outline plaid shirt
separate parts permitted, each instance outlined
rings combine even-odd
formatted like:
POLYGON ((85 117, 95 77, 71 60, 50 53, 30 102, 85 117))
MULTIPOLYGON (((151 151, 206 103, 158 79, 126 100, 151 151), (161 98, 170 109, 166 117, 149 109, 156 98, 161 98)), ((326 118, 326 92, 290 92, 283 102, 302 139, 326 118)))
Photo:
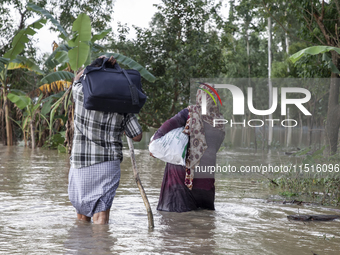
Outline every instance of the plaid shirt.
POLYGON ((74 130, 73 145, 70 159, 72 168, 80 168, 107 161, 111 161, 119 159, 121 162, 123 158, 122 149, 122 142, 121 137, 124 131, 127 136, 131 138, 139 135, 142 131, 135 115, 131 113, 127 114, 104 112, 90 110, 86 110, 83 106, 83 97, 82 84, 79 82, 75 82, 72 89, 73 97, 75 103, 74 120, 74 130))

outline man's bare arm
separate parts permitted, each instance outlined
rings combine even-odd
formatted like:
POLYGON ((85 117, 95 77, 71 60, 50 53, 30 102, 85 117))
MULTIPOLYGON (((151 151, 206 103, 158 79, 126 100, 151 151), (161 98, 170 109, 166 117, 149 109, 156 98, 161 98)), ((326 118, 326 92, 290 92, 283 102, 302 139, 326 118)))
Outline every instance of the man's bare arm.
POLYGON ((137 142, 141 141, 142 137, 142 133, 139 134, 139 135, 132 138, 132 140, 137 142))

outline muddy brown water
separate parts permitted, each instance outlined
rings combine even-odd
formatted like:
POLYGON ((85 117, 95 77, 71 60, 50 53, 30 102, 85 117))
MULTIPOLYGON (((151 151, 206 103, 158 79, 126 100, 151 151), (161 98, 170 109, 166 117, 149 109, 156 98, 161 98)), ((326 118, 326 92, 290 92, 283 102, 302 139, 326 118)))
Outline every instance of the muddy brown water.
MULTIPOLYGON (((126 146, 124 152, 124 160, 121 165, 121 181, 111 211, 109 224, 102 226, 77 221, 75 211, 68 199, 67 188, 67 177, 69 166, 68 155, 60 154, 52 150, 38 149, 34 151, 20 146, 6 147, 0 145, 0 254, 286 254, 340 254, 340 221, 303 223, 289 221, 286 216, 290 214, 336 214, 327 207, 307 206, 267 203, 267 199, 275 195, 269 187, 259 182, 254 181, 253 177, 224 174, 216 175, 216 211, 201 210, 183 213, 172 213, 156 211, 164 167, 164 163, 150 157, 146 149, 137 148, 135 152, 142 182, 147 193, 154 215, 155 227, 153 231, 148 230, 146 211, 138 189, 134 181, 129 155, 126 146)), ((226 150, 218 154, 218 163, 222 164, 231 163, 237 165, 248 163, 274 162, 286 158, 275 153, 269 155, 264 152, 238 148, 226 150)))

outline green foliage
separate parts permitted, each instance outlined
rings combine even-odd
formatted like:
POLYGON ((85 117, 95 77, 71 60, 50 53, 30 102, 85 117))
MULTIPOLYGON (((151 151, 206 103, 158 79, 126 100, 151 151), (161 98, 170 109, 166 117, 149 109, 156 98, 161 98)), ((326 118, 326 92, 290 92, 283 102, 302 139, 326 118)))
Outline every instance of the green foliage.
POLYGON ((106 47, 98 44, 95 42, 98 40, 100 40, 107 36, 111 31, 111 29, 107 29, 102 31, 97 34, 93 35, 91 39, 91 42, 89 42, 90 47, 90 51, 88 55, 87 59, 85 63, 85 66, 89 65, 91 63, 91 59, 98 58, 96 57, 100 56, 104 54, 102 53, 106 51, 106 47))
POLYGON ((261 77, 267 77, 268 73, 267 66, 267 40, 262 38, 258 33, 254 33, 249 36, 249 57, 247 54, 247 46, 246 41, 244 37, 238 38, 240 39, 235 38, 229 39, 229 43, 226 48, 225 58, 226 68, 226 72, 225 76, 229 78, 261 77))
MULTIPOLYGON (((72 69, 73 70, 77 70, 85 64, 86 65, 90 64, 92 56, 97 57, 105 54, 109 56, 113 55, 117 60, 117 61, 130 68, 138 70, 144 78, 152 82, 156 79, 154 76, 138 63, 130 58, 118 53, 102 53, 103 47, 94 43, 95 41, 103 39, 107 34, 111 32, 111 29, 107 29, 98 33, 91 37, 91 22, 88 16, 84 13, 79 15, 77 19, 75 20, 72 28, 73 34, 73 39, 68 40, 68 44, 60 44, 55 51, 49 56, 45 62, 45 64, 50 70, 60 64, 64 64, 69 63, 72 69)), ((68 80, 74 77, 70 73, 63 71, 52 73, 43 78, 41 82, 44 83, 50 83, 62 79, 68 80)), ((61 25, 55 20, 57 27, 61 25)), ((53 17, 49 15, 45 12, 46 17, 53 17)))
POLYGON ((299 51, 291 56, 290 57, 291 61, 294 63, 299 60, 302 56, 307 55, 316 55, 331 51, 333 50, 339 53, 340 55, 340 48, 333 47, 327 46, 312 46, 299 51))
POLYGON ((51 8, 50 10, 58 19, 61 25, 66 31, 70 31, 70 29, 78 14, 80 13, 84 13, 90 17, 92 27, 96 32, 105 30, 110 28, 114 15, 112 15, 114 12, 114 0, 100 0, 102 1, 94 0, 89 1, 75 0, 51 0, 50 2, 54 9, 51 8))
POLYGON ((56 149, 58 149, 59 152, 59 145, 62 145, 63 144, 65 139, 62 135, 61 133, 56 133, 58 134, 53 135, 49 141, 49 145, 48 143, 49 148, 56 149))
MULTIPOLYGON (((60 30, 62 38, 66 40, 68 44, 62 44, 45 60, 45 66, 49 71, 58 66, 61 69, 68 67, 76 71, 85 64, 89 63, 93 57, 96 57, 104 51, 105 47, 94 42, 105 38, 111 31, 110 27, 91 36, 91 20, 88 15, 82 13, 74 20, 72 30, 71 39, 68 38, 67 29, 63 27, 51 13, 39 6, 29 2, 28 9, 38 13, 50 20, 55 27, 60 30)), ((19 109, 23 110, 23 117, 24 121, 15 121, 23 130, 24 137, 28 137, 31 131, 32 145, 35 140, 35 130, 37 127, 39 140, 43 138, 47 126, 50 132, 49 139, 52 139, 53 133, 58 132, 61 123, 66 123, 65 119, 67 115, 57 115, 62 106, 62 102, 64 102, 63 107, 67 110, 71 102, 69 93, 64 93, 57 98, 54 96, 43 101, 43 106, 40 110, 40 103, 42 99, 42 93, 38 99, 38 103, 24 93, 12 89, 12 93, 9 93, 9 98, 19 109), (27 123, 31 124, 30 128, 27 123)), ((25 28, 20 30, 13 40, 12 49, 5 54, 5 56, 0 58, 0 64, 1 84, 6 86, 5 82, 8 81, 7 70, 12 70, 11 76, 15 70, 24 69, 31 70, 41 75, 45 75, 39 82, 49 84, 61 80, 70 80, 75 77, 73 73, 65 71, 57 71, 46 75, 32 59, 17 55, 22 53, 26 45, 32 42, 30 36, 35 34, 37 29, 41 28, 46 21, 41 19, 25 28)), ((131 68, 139 70, 142 76, 151 82, 156 79, 151 73, 130 58, 118 53, 113 53, 116 58, 125 65, 131 68)), ((58 144, 58 150, 66 149, 62 145, 58 144)), ((1 95, 6 99, 7 93, 1 95)), ((97 22, 93 27, 99 27, 97 22)), ((34 80, 38 80, 36 76, 34 80)), ((9 91, 8 89, 3 91, 9 91)))
MULTIPOLYGON (((57 151, 58 149, 58 153, 67 153, 67 148, 62 144, 58 144, 57 151)), ((65 139, 64 137, 63 139, 65 139)))
MULTIPOLYGON (((332 59, 328 56, 326 52, 322 54, 322 60, 326 62, 329 69, 330 69, 332 73, 340 74, 340 72, 336 65, 333 63, 332 59)), ((338 48, 339 49, 340 51, 340 48, 338 48)))
MULTIPOLYGON (((52 26, 51 29, 61 33, 60 38, 67 38, 71 31, 72 25, 79 13, 85 13, 89 16, 92 23, 92 28, 96 31, 102 31, 110 28, 114 10, 113 0, 104 0, 100 1, 94 0, 89 1, 77 0, 51 0, 47 1, 13 0, 2 0, 0 7, 0 56, 9 49, 8 43, 15 32, 25 27, 25 24, 29 18, 33 17, 36 12, 52 22, 52 26), (31 11, 27 11, 28 8, 31 11)), ((33 53, 30 57, 34 57, 35 53, 33 53)))
MULTIPOLYGON (((57 149, 59 154, 60 153, 67 153, 67 148, 62 144, 64 143, 59 143, 57 149)), ((63 132, 59 132, 59 133, 62 137, 64 141, 65 139, 66 132, 65 131, 63 132)))
MULTIPOLYGON (((277 1, 265 0, 260 8, 264 10, 271 17, 274 22, 275 37, 281 37, 281 45, 284 46, 286 44, 285 37, 288 36, 290 47, 289 54, 294 54, 289 58, 295 64, 294 68, 290 68, 288 75, 291 77, 311 78, 316 77, 331 77, 331 71, 337 73, 339 67, 335 66, 325 53, 335 48, 339 49, 337 45, 338 31, 336 31, 336 21, 340 15, 340 10, 334 0, 326 2, 322 1, 317 1, 312 3, 308 0, 296 1, 288 1, 281 0, 277 1), (324 54, 323 59, 319 58, 311 58, 306 56, 311 56, 318 54, 324 54), (323 45, 321 46, 313 46, 315 45, 323 45)), ((274 52, 274 61, 279 62, 285 62, 287 60, 277 59, 274 52)), ((274 43, 277 45, 280 41, 274 43)))
POLYGON ((41 74, 43 73, 35 63, 31 60, 22 56, 17 56, 24 50, 25 46, 29 41, 29 36, 34 35, 37 31, 35 30, 42 28, 43 24, 45 24, 47 20, 39 19, 31 24, 26 28, 21 30, 13 37, 11 49, 7 51, 4 55, 0 60, 0 84, 7 90, 8 75, 7 71, 19 68, 25 68, 36 72, 41 74))
MULTIPOLYGON (((137 32, 136 40, 127 40, 128 29, 121 25, 119 29, 119 41, 113 42, 110 46, 97 43, 98 40, 107 39, 111 32, 107 25, 98 25, 97 21, 111 20, 106 15, 100 17, 100 13, 110 10, 98 10, 102 7, 98 1, 60 0, 60 14, 56 15, 55 9, 46 9, 44 1, 34 4, 29 2, 27 15, 33 11, 52 22, 54 29, 57 29, 65 40, 45 61, 45 70, 52 71, 53 67, 62 70, 70 64, 73 71, 77 71, 80 66, 89 64, 91 60, 105 53, 108 57, 111 53, 122 66, 139 70, 143 78, 143 88, 148 96, 148 101, 139 116, 141 122, 145 127, 149 126, 158 127, 166 120, 188 105, 189 101, 189 86, 191 78, 242 77, 267 77, 267 17, 273 15, 273 60, 272 73, 273 77, 327 77, 334 68, 327 52, 317 57, 310 55, 299 58, 293 65, 288 58, 287 50, 286 31, 289 39, 289 54, 295 53, 318 42, 317 37, 324 41, 322 32, 314 22, 310 28, 304 23, 311 8, 310 2, 306 0, 294 3, 281 0, 260 2, 252 0, 230 1, 229 18, 225 23, 218 14, 220 5, 215 5, 213 1, 176 0, 162 1, 148 29, 135 28, 137 32), (82 14, 75 18, 81 11, 82 14), (66 13, 71 14, 67 18, 66 13)), ((0 70, 22 68, 42 73, 32 58, 17 57, 8 62, 10 58, 0 57, 0 70)), ((267 86, 254 87, 255 108, 267 108, 267 86)), ((335 33, 334 22, 330 21, 332 16, 337 17, 333 0, 326 4, 325 21, 328 32, 335 33)), ((312 97, 310 107, 318 103, 315 116, 324 117, 327 106, 327 100, 312 97)), ((40 82, 47 83, 61 79, 70 79, 74 76, 66 72, 55 72, 44 77, 40 82)), ((327 89, 328 88, 310 88, 313 95, 321 96, 327 89)), ((321 14, 321 5, 318 1, 314 8, 321 14)), ((55 6, 57 1, 51 0, 49 6, 55 6)), ((18 8, 26 5, 18 2, 18 8)), ((103 6, 111 1, 105 0, 103 6)), ((17 0, 6 0, 6 2, 13 2, 17 0)), ((26 36, 30 40, 30 31, 26 36)))
POLYGON ((35 30, 42 28, 43 26, 46 22, 46 20, 42 19, 40 19, 31 24, 25 29, 20 30, 14 37, 12 41, 12 45, 11 49, 4 54, 4 58, 8 58, 11 60, 15 59, 17 55, 21 53, 24 49, 25 48, 25 44, 29 42, 29 40, 28 36, 30 35, 30 36, 34 35, 37 31, 35 30))
POLYGON ((64 71, 56 71, 58 72, 54 72, 47 75, 42 79, 41 79, 40 83, 43 84, 49 84, 56 81, 63 80, 72 80, 70 79, 74 78, 74 74, 70 72, 64 71))
MULTIPOLYGON (((37 126, 40 133, 47 128, 46 127, 43 122, 38 120, 37 116, 39 116, 46 121, 49 134, 48 145, 54 148, 60 148, 57 146, 65 140, 60 141, 60 135, 54 137, 53 133, 58 131, 53 128, 57 120, 61 120, 64 124, 66 121, 64 116, 55 116, 58 106, 54 105, 55 101, 60 99, 64 94, 66 92, 61 92, 55 95, 52 95, 42 100, 43 94, 42 94, 37 98, 33 100, 24 92, 19 90, 12 90, 8 95, 8 99, 16 105, 23 112, 22 121, 18 121, 11 119, 22 129, 24 140, 29 136, 33 139, 35 139, 35 134, 32 134, 28 124, 32 123, 37 126), (43 105, 41 108, 41 104, 43 105)), ((41 138, 41 134, 39 134, 39 139, 41 138)))
POLYGON ((339 155, 328 157, 324 157, 322 156, 325 146, 320 149, 313 152, 312 153, 311 148, 305 148, 295 155, 303 160, 297 166, 297 171, 293 170, 285 174, 279 174, 279 176, 274 179, 279 186, 280 190, 279 194, 286 197, 294 196, 297 199, 307 199, 308 202, 317 202, 326 205, 333 205, 338 206, 340 203, 340 179, 338 175, 340 170, 339 159, 339 155))
POLYGON ((289 65, 291 64, 287 61, 280 62, 278 61, 274 61, 272 64, 272 78, 284 78, 289 77, 291 72, 290 71, 293 66, 294 65, 289 65))
POLYGON ((104 30, 99 33, 92 36, 91 42, 94 43, 95 41, 103 39, 103 38, 109 34, 112 30, 111 28, 109 29, 104 30))
POLYGON ((75 33, 73 38, 70 40, 68 40, 68 45, 73 48, 68 51, 69 63, 73 71, 74 70, 78 70, 86 61, 88 57, 90 49, 89 43, 91 40, 91 22, 89 17, 85 14, 79 14, 79 15, 73 24, 72 31, 75 33))
POLYGON ((125 34, 128 31, 121 26, 121 30, 120 41, 110 46, 114 52, 130 56, 136 61, 147 68, 157 79, 153 84, 147 80, 143 81, 143 89, 148 96, 148 100, 139 115, 139 120, 143 125, 144 128, 151 127, 158 127, 166 120, 187 106, 189 102, 190 78, 209 77, 216 77, 224 70, 223 53, 223 47, 224 43, 219 37, 221 21, 216 13, 220 6, 215 6, 213 1, 195 1, 191 0, 187 1, 182 0, 178 1, 170 0, 172 1, 164 1, 159 5, 157 5, 158 11, 154 16, 148 29, 135 28, 137 32, 137 39, 133 41, 127 41, 125 34))
POLYGON ((27 96, 25 92, 18 90, 14 90, 14 89, 10 91, 12 92, 7 95, 9 100, 15 104, 18 108, 22 110, 29 106, 32 102, 31 98, 27 96))
POLYGON ((296 62, 304 56, 307 55, 314 55, 323 54, 323 60, 327 61, 328 64, 333 73, 335 73, 340 74, 340 72, 337 67, 333 64, 331 60, 325 53, 331 51, 335 51, 340 54, 340 48, 328 46, 312 46, 299 51, 291 56, 290 55, 290 60, 294 63, 296 62))
POLYGON ((68 56, 67 52, 72 48, 67 45, 68 44, 60 44, 48 57, 45 61, 44 64, 48 69, 49 70, 51 70, 61 63, 67 63, 68 61, 68 56), (67 59, 60 57, 63 56, 64 56, 67 55, 67 59))
POLYGON ((41 7, 30 2, 28 2, 27 5, 27 10, 31 10, 37 12, 37 13, 42 15, 46 17, 45 18, 50 20, 52 23, 52 24, 56 26, 59 32, 61 32, 61 38, 64 39, 68 38, 68 35, 64 29, 56 19, 46 10, 41 7))
POLYGON ((23 115, 21 123, 18 123, 20 122, 14 120, 14 121, 21 129, 22 130, 24 139, 26 145, 26 139, 29 135, 31 136, 32 144, 35 139, 35 134, 32 127, 35 127, 36 117, 40 109, 40 108, 43 95, 42 93, 36 100, 33 100, 22 91, 18 90, 12 90, 8 95, 8 99, 16 105, 19 109, 23 111, 23 115), (29 124, 31 126, 31 130, 29 126, 29 124))
POLYGON ((10 59, 8 58, 0 57, 0 63, 2 66, 8 64, 8 63, 10 59))
POLYGON ((12 70, 21 68, 29 70, 34 72, 40 75, 43 75, 44 73, 34 61, 30 59, 19 55, 8 64, 7 69, 8 70, 12 70))

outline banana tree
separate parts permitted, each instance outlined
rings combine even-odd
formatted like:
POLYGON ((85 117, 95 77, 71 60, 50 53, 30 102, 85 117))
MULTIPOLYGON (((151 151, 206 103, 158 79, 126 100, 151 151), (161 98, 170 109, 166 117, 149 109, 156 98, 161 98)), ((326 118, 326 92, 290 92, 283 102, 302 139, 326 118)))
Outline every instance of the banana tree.
POLYGON ((296 53, 289 58, 293 63, 297 62, 303 55, 312 55, 323 54, 323 60, 327 62, 328 66, 331 71, 331 75, 329 92, 328 97, 328 103, 326 120, 324 142, 328 145, 324 151, 324 155, 335 154, 338 147, 338 138, 340 123, 340 117, 339 88, 338 76, 340 72, 338 68, 339 66, 340 45, 339 44, 335 46, 315 46, 304 49, 296 53), (327 51, 331 53, 331 58, 327 55, 327 51))
MULTIPOLYGON (((102 46, 96 43, 96 41, 104 38, 111 30, 106 30, 94 35, 91 34, 91 22, 89 17, 85 14, 79 14, 76 20, 74 21, 71 35, 67 34, 63 28, 59 23, 49 12, 30 2, 27 5, 27 9, 35 12, 44 18, 50 20, 55 27, 59 30, 60 34, 59 36, 63 43, 59 45, 47 59, 44 64, 47 69, 52 70, 58 66, 58 70, 64 70, 67 68, 68 71, 63 71, 53 72, 47 75, 41 80, 41 84, 51 84, 54 82, 62 80, 69 80, 74 77, 73 72, 77 72, 82 67, 89 64, 91 60, 101 55, 112 55, 116 58, 118 62, 122 63, 130 68, 138 70, 144 78, 152 82, 156 79, 154 76, 143 67, 130 58, 118 53, 103 53, 105 48, 102 46)), ((54 113, 62 102, 64 101, 64 108, 71 107, 69 117, 69 127, 73 126, 72 112, 73 112, 72 106, 70 106, 70 89, 51 107, 49 125, 55 121, 53 119, 54 113)))
POLYGON ((21 125, 17 123, 19 125, 23 132, 24 140, 26 140, 26 135, 27 131, 26 128, 29 124, 31 140, 32 149, 36 148, 35 137, 35 120, 41 106, 41 101, 43 96, 42 92, 41 94, 38 98, 37 100, 33 100, 22 91, 13 89, 9 94, 8 92, 8 99, 12 102, 21 110, 25 110, 25 111, 22 122, 23 124, 21 125))
MULTIPOLYGON (((52 69, 58 65, 61 65, 60 69, 62 69, 69 64, 72 70, 76 71, 84 65, 88 65, 95 58, 104 54, 110 55, 106 53, 104 47, 95 42, 102 39, 112 30, 106 30, 102 31, 97 34, 92 35, 91 30, 91 22, 89 17, 83 13, 78 15, 77 19, 74 21, 72 29, 72 35, 68 35, 59 23, 49 12, 38 6, 30 2, 27 5, 27 9, 33 11, 51 21, 53 25, 55 25, 60 32, 59 37, 65 42, 59 45, 56 49, 45 62, 45 66, 52 69)), ((130 58, 118 53, 109 53, 112 55, 116 58, 118 62, 123 64, 132 69, 138 70, 145 79, 153 83, 156 79, 152 74, 139 64, 130 58)))
MULTIPOLYGON (((40 75, 45 75, 45 74, 33 61, 29 59, 19 55, 24 49, 27 42, 29 42, 29 37, 35 34, 37 30, 43 27, 46 22, 46 19, 39 19, 31 24, 26 28, 19 31, 14 37, 12 41, 12 47, 9 51, 5 53, 3 57, 0 57, 0 76, 1 92, 0 96, 3 101, 3 111, 5 115, 7 141, 7 145, 13 145, 12 132, 11 125, 11 121, 9 117, 9 111, 8 100, 7 96, 10 90, 10 84, 8 84, 8 71, 20 68, 26 69, 35 72, 40 75)), ((74 77, 73 73, 63 71, 59 71, 45 76, 40 82, 41 84, 46 83, 51 83, 55 81, 62 80, 69 80, 74 77)))
POLYGON ((0 85, 1 83, 0 92, 0 101, 3 101, 3 105, 2 103, 3 109, 1 109, 1 111, 4 115, 7 140, 7 145, 13 145, 12 135, 9 120, 9 114, 7 96, 7 90, 8 90, 6 82, 7 82, 7 68, 6 68, 8 64, 10 59, 1 57, 0 60, 0 85))
POLYGON ((340 49, 339 47, 325 46, 313 46, 311 47, 310 47, 303 49, 296 53, 291 56, 290 55, 290 60, 294 63, 295 63, 301 58, 306 55, 314 55, 323 54, 322 59, 328 63, 328 66, 332 72, 333 73, 340 74, 340 72, 336 65, 332 62, 331 58, 326 54, 327 52, 334 51, 338 53, 340 56, 340 49))
POLYGON ((48 126, 49 134, 49 139, 51 139, 53 134, 53 127, 55 123, 61 117, 55 117, 55 114, 57 110, 58 106, 53 106, 54 102, 61 98, 63 96, 63 92, 58 92, 60 93, 54 94, 52 95, 42 101, 43 105, 41 109, 40 115, 46 122, 48 126), (48 120, 48 116, 49 114, 49 118, 48 120))
POLYGON ((38 29, 42 28, 46 21, 45 19, 39 19, 31 24, 26 28, 21 30, 13 37, 11 49, 5 53, 3 57, 0 57, 0 74, 1 96, 1 100, 3 100, 3 104, 5 117, 6 126, 7 146, 13 145, 11 125, 9 115, 9 111, 7 95, 10 88, 10 84, 8 84, 8 71, 19 68, 25 68, 39 73, 43 73, 39 68, 34 62, 19 55, 24 49, 26 44, 29 40, 28 36, 32 36, 36 33, 38 29))
POLYGON ((54 102, 62 97, 63 93, 62 91, 57 94, 53 94, 43 100, 43 93, 40 93, 39 98, 31 99, 24 91, 12 89, 8 94, 8 99, 18 107, 23 112, 21 121, 18 121, 11 118, 20 128, 22 130, 25 147, 27 146, 27 139, 30 135, 31 139, 32 149, 36 148, 36 129, 39 133, 38 142, 42 142, 42 134, 47 128, 49 131, 49 136, 48 140, 51 141, 53 134, 53 127, 57 120, 61 120, 66 117, 60 116, 55 117, 56 110, 52 106, 54 102), (46 124, 43 123, 43 121, 38 121, 42 119, 45 120, 46 124))

